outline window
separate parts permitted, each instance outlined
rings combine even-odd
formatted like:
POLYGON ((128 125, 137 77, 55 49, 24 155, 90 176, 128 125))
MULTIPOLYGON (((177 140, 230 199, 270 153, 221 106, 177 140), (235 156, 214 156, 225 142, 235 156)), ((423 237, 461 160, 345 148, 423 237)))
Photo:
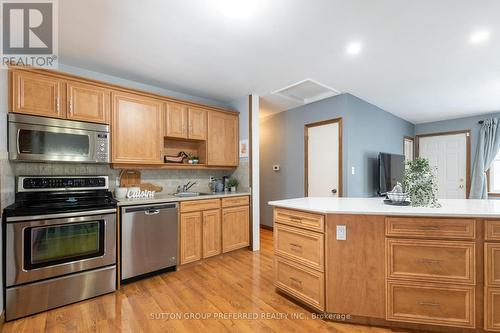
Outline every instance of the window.
POLYGON ((414 157, 414 139, 411 137, 404 137, 404 141, 403 144, 404 148, 405 162, 412 161, 414 157))
POLYGON ((489 184, 488 187, 490 193, 496 193, 500 194, 500 151, 495 158, 493 162, 488 171, 489 184))

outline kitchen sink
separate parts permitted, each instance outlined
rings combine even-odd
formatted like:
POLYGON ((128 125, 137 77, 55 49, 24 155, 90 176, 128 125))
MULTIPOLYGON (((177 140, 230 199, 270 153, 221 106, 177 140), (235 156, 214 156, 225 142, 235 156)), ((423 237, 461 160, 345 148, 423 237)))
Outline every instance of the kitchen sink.
POLYGON ((179 192, 175 194, 173 194, 177 197, 194 197, 198 196, 211 195, 211 193, 195 192, 179 192))

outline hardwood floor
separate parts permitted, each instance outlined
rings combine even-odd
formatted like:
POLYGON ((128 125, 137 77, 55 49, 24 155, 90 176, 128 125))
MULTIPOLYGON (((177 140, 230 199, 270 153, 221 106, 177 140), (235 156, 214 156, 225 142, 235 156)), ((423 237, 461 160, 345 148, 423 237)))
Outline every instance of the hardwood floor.
POLYGON ((4 324, 2 332, 249 332, 331 332, 382 333, 395 332, 389 329, 329 322, 317 319, 311 319, 312 313, 275 292, 273 284, 273 245, 272 232, 268 230, 261 230, 261 251, 257 252, 242 250, 208 259, 202 263, 173 272, 160 275, 123 286, 120 291, 4 324), (246 316, 257 316, 257 319, 243 318, 246 316), (228 318, 215 318, 223 314, 228 318), (288 319, 279 318, 287 315, 288 319), (202 318, 195 319, 189 316, 202 318))

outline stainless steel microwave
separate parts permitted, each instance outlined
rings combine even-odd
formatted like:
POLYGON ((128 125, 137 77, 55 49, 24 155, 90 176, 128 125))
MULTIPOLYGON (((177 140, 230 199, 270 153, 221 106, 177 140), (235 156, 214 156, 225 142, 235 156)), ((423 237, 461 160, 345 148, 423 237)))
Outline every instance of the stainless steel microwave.
POLYGON ((97 163, 109 163, 110 134, 108 125, 32 116, 8 113, 8 143, 10 160, 36 162, 58 162, 97 163))

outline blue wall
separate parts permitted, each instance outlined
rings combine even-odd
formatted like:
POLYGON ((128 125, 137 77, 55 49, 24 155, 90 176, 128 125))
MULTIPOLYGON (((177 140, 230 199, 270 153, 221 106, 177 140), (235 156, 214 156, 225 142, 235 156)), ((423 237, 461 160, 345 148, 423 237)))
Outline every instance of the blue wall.
POLYGON ((415 135, 439 132, 444 132, 460 130, 464 130, 471 129, 471 164, 474 164, 475 155, 480 127, 478 121, 494 117, 500 118, 500 113, 491 113, 470 117, 462 118, 433 122, 418 124, 415 127, 415 135))
MULTIPOLYGON (((304 125, 310 123, 341 117, 343 118, 343 178, 344 196, 355 197, 367 197, 376 195, 377 185, 377 158, 379 152, 403 154, 403 136, 414 136, 414 125, 352 95, 348 94, 344 94, 300 107, 265 118, 260 123, 260 166, 261 224, 272 225, 272 211, 266 202, 273 200, 300 197, 304 196, 304 125), (272 164, 281 164, 281 171, 277 172, 272 171, 272 164), (355 167, 356 175, 351 174, 351 167, 355 167)), ((325 153, 328 153, 328 146, 325 144, 325 153)))

